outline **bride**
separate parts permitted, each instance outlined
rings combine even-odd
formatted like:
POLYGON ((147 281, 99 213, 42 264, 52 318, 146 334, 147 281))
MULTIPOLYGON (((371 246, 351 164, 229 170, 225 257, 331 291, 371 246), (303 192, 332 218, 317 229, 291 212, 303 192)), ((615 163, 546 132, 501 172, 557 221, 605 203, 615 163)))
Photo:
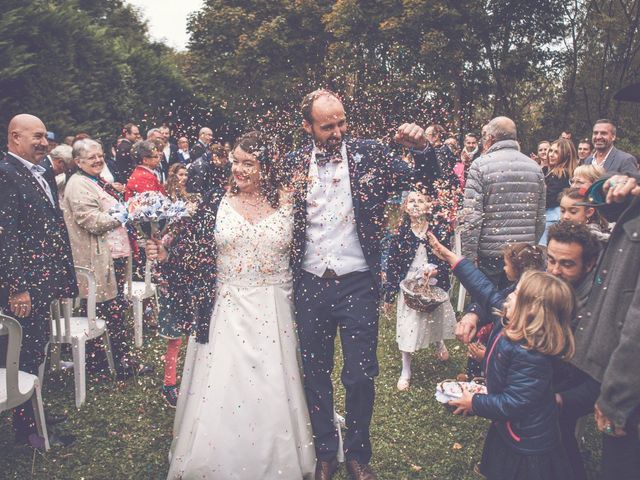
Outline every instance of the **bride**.
POLYGON ((289 265, 289 253, 293 227, 291 208, 280 197, 270 178, 271 159, 258 131, 240 136, 233 151, 231 187, 228 193, 212 193, 203 202, 188 228, 167 252, 159 242, 149 246, 149 255, 159 260, 170 284, 192 291, 198 326, 196 338, 189 341, 175 420, 168 479, 306 479, 312 477, 315 461, 313 442, 297 357, 297 339, 293 322, 292 281, 289 265))

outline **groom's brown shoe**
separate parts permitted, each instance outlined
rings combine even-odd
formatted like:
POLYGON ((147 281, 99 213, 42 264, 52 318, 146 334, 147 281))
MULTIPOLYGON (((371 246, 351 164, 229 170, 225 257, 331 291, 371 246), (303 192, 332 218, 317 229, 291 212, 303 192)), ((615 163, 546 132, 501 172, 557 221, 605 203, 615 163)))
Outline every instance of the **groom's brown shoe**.
POLYGON ((338 467, 338 462, 336 458, 335 458, 330 461, 322 461, 318 460, 316 464, 315 476, 315 480, 331 480, 338 467))
POLYGON ((377 477, 371 469, 367 464, 360 464, 357 460, 346 461, 346 467, 351 479, 354 480, 377 480, 377 477))

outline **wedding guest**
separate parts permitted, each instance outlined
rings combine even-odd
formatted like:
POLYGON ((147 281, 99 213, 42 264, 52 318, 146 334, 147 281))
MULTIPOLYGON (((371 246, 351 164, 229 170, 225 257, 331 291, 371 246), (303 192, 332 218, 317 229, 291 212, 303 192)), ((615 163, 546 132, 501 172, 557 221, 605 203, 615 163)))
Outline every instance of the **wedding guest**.
POLYGON ((126 184, 129 178, 136 166, 136 162, 131 158, 131 151, 133 144, 141 139, 139 127, 133 123, 129 123, 124 125, 121 131, 122 138, 117 145, 115 161, 115 171, 113 172, 115 179, 118 183, 126 184))
POLYGON ((593 126, 592 141, 594 148, 594 152, 581 163, 585 165, 593 164, 602 167, 605 171, 610 172, 635 175, 638 171, 638 163, 636 158, 632 155, 616 148, 614 144, 617 137, 617 126, 611 119, 598 119, 593 126))
POLYGON ((212 189, 217 190, 224 189, 228 182, 229 174, 229 162, 223 146, 218 143, 212 143, 206 152, 197 160, 192 163, 189 169, 189 173, 186 188, 189 193, 204 194, 212 189))
POLYGON ((47 182, 56 189, 59 199, 63 198, 66 181, 68 177, 76 168, 72 157, 72 148, 65 144, 61 144, 54 148, 40 164, 47 170, 47 182))
POLYGON ((472 162, 481 155, 479 147, 479 140, 477 135, 473 133, 467 133, 463 141, 464 146, 460 154, 460 160, 454 165, 454 172, 458 178, 461 189, 464 189, 466 181, 468 170, 472 162))
MULTIPOLYGON (((504 271, 509 284, 498 293, 506 299, 514 290, 516 285, 524 273, 529 270, 544 271, 545 265, 543 249, 537 245, 532 245, 521 242, 506 245, 503 255, 504 263, 504 271)), ((486 347, 492 325, 488 323, 478 330, 474 342, 470 342, 467 346, 469 357, 467 363, 466 380, 483 376, 481 364, 486 351, 486 347)), ((477 312, 480 308, 473 298, 472 301, 465 311, 468 314, 477 312)))
POLYGON ((460 257, 444 247, 429 233, 429 240, 435 253, 452 266, 455 274, 471 294, 489 310, 498 310, 502 314, 494 317, 493 327, 483 362, 483 368, 486 374, 487 393, 471 393, 464 390, 460 399, 449 401, 450 405, 456 407, 455 414, 473 414, 492 420, 485 441, 481 460, 476 471, 488 479, 509 479, 518 478, 556 480, 573 479, 572 470, 559 433, 558 414, 552 384, 554 362, 570 359, 574 352, 574 341, 569 322, 575 315, 576 302, 571 286, 546 272, 532 271, 525 272, 504 305, 494 286, 487 277, 468 260, 460 257))
POLYGON ((202 127, 199 132, 198 139, 196 143, 192 148, 190 152, 190 157, 192 162, 196 161, 202 157, 208 149, 213 139, 213 133, 211 129, 207 127, 202 127))
MULTIPOLYGON (((92 270, 96 280, 96 306, 97 316, 106 321, 118 378, 123 379, 136 373, 139 375, 151 372, 150 367, 141 367, 131 355, 126 324, 127 301, 124 296, 124 286, 126 279, 127 261, 131 252, 129 235, 120 222, 109 215, 108 210, 122 200, 121 194, 100 176, 105 162, 101 144, 90 139, 74 142, 73 157, 80 170, 69 179, 63 204, 64 215, 71 242, 74 264, 92 270)), ((79 281, 80 296, 87 298, 87 282, 82 277, 79 281)))
POLYGON ((539 142, 537 148, 536 153, 533 153, 529 156, 534 160, 542 167, 548 167, 548 159, 547 155, 550 145, 550 141, 544 140, 539 142))
POLYGON ((125 201, 137 194, 149 191, 161 192, 164 196, 165 191, 155 172, 160 163, 160 154, 154 142, 146 140, 137 142, 131 149, 131 156, 138 163, 126 184, 125 195, 125 201))
POLYGON ((640 173, 631 176, 613 175, 604 184, 603 189, 607 204, 599 209, 607 219, 617 222, 595 272, 595 281, 582 315, 575 331, 576 339, 576 354, 572 363, 602 385, 595 404, 595 416, 598 429, 603 433, 601 475, 604 480, 635 479, 640 471, 640 442, 638 432, 640 420, 640 388, 637 372, 634 367, 640 357, 640 282, 640 185, 640 173))
POLYGON ((464 194, 464 205, 460 219, 462 252, 466 258, 473 262, 501 288, 505 287, 507 282, 504 273, 502 250, 506 243, 515 242, 537 243, 544 231, 545 191, 544 175, 539 165, 519 151, 516 124, 508 117, 496 117, 483 127, 483 145, 485 149, 483 155, 474 161, 470 167, 464 194))
POLYGON ((577 152, 579 163, 583 164, 588 157, 592 154, 593 148, 590 140, 585 138, 578 143, 577 152))
POLYGON ((591 164, 592 165, 578 165, 575 169, 569 185, 573 188, 587 189, 601 177, 605 172, 603 168, 599 166, 591 164))
POLYGON ((187 138, 183 136, 179 138, 177 143, 179 160, 183 165, 190 165, 191 161, 189 150, 189 142, 187 138))
MULTIPOLYGON (((192 303, 189 295, 184 291, 162 279, 159 286, 159 301, 160 305, 158 317, 158 334, 167 340, 167 346, 164 358, 164 384, 162 388, 162 394, 169 407, 176 408, 179 390, 177 384, 177 377, 176 373, 178 356, 182 343, 182 337, 190 334, 193 330, 192 320, 193 312, 192 303)), ((181 200, 187 203, 187 210, 193 215, 197 207, 199 199, 198 194, 188 194, 185 187, 187 175, 187 168, 183 164, 175 163, 169 169, 169 176, 166 187, 167 195, 172 201, 181 200)), ((172 225, 165 236, 164 245, 169 248, 174 237, 180 228, 184 227, 185 220, 176 225, 172 225)))
MULTIPOLYGON (((18 320, 22 329, 22 345, 18 369, 37 376, 40 365, 46 360, 46 346, 50 336, 50 308, 52 300, 77 296, 77 286, 68 234, 58 200, 53 191, 54 185, 50 185, 45 178, 45 169, 38 164, 47 154, 46 127, 38 117, 21 113, 10 120, 8 128, 8 153, 0 163, 0 307, 18 320)), ((16 443, 42 449, 45 440, 37 434, 32 404, 30 400, 13 409, 13 427, 16 443)), ((49 437, 51 445, 63 446, 73 443, 74 436, 49 437)), ((0 343, 0 358, 6 359, 6 335, 0 343)))
POLYGON ((560 204, 560 221, 570 221, 575 223, 584 224, 590 228, 591 232, 598 240, 604 244, 609 240, 610 235, 608 222, 599 213, 595 207, 584 205, 588 200, 588 196, 586 192, 583 188, 567 188, 561 192, 559 196, 560 204))
POLYGON ((159 132, 164 142, 164 148, 163 150, 164 156, 167 160, 167 166, 171 166, 175 163, 181 163, 181 158, 178 153, 178 146, 172 142, 171 137, 171 128, 166 124, 164 124, 159 127, 159 132))
POLYGON ((577 156, 574 145, 571 141, 564 139, 558 139, 551 144, 548 151, 548 167, 545 171, 546 197, 546 211, 545 232, 539 242, 542 245, 546 245, 548 228, 560 219, 559 193, 570 185, 570 180, 577 165, 577 156))
MULTIPOLYGON (((431 230, 444 244, 449 245, 450 235, 447 225, 440 225, 437 219, 431 216, 434 198, 418 191, 412 191, 403 202, 404 218, 398 234, 393 236, 390 242, 384 289, 385 310, 390 311, 391 304, 399 292, 401 280, 418 280, 432 284, 448 293, 450 286, 450 270, 447 264, 436 257, 428 244, 426 234, 431 230)), ((400 291, 397 305, 396 330, 396 338, 402 359, 402 369, 397 385, 398 390, 404 391, 410 388, 412 354, 435 343, 437 359, 447 361, 449 356, 444 340, 453 338, 455 322, 455 314, 449 298, 431 312, 421 312, 413 309, 406 304, 404 294, 400 291)))

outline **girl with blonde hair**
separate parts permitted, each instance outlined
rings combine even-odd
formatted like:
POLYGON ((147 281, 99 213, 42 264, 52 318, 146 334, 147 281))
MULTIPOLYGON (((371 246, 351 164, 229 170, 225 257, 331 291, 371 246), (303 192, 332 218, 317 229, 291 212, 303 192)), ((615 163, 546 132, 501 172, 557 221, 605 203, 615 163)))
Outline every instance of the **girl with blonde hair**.
POLYGON ((485 442, 481 460, 476 469, 478 473, 492 480, 526 479, 531 480, 573 479, 573 473, 561 439, 557 410, 552 383, 554 364, 560 360, 568 360, 574 353, 574 342, 569 321, 575 316, 576 302, 572 288, 562 280, 546 272, 526 271, 503 306, 497 289, 483 273, 468 260, 458 256, 439 243, 433 235, 428 236, 434 253, 453 267, 453 272, 474 298, 488 311, 500 311, 495 317, 483 364, 486 380, 487 393, 470 393, 464 390, 461 398, 448 402, 456 408, 455 414, 474 414, 492 420, 485 442))

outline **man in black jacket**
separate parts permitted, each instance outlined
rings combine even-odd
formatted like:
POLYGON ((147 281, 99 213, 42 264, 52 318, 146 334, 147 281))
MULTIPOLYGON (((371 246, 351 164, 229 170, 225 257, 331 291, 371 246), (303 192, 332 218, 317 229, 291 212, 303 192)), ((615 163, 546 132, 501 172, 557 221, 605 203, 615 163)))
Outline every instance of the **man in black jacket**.
POLYGON ((192 148, 190 152, 190 157, 192 162, 194 162, 201 158, 207 151, 213 139, 213 133, 211 129, 207 127, 202 127, 199 132, 198 139, 196 143, 192 148))
MULTIPOLYGON (((8 130, 8 153, 0 163, 0 308, 18 319, 22 327, 23 337, 19 369, 37 375, 39 366, 44 362, 47 343, 50 335, 50 305, 54 299, 76 296, 78 292, 69 240, 62 213, 52 187, 46 180, 45 169, 38 165, 47 153, 46 128, 41 120, 32 115, 22 114, 11 119, 8 130)), ((42 439, 37 435, 31 401, 14 409, 13 425, 17 443, 42 446, 42 439)))
POLYGON ((128 123, 123 127, 122 132, 123 137, 116 146, 115 166, 115 170, 113 173, 116 181, 125 185, 136 166, 136 162, 131 157, 131 148, 134 143, 141 139, 138 126, 137 126, 132 123, 128 123))
POLYGON ((230 170, 226 154, 222 145, 216 143, 210 145, 208 150, 197 160, 192 163, 188 171, 188 177, 186 187, 188 193, 195 193, 204 194, 209 191, 214 190, 218 190, 226 186, 230 173, 230 170))

